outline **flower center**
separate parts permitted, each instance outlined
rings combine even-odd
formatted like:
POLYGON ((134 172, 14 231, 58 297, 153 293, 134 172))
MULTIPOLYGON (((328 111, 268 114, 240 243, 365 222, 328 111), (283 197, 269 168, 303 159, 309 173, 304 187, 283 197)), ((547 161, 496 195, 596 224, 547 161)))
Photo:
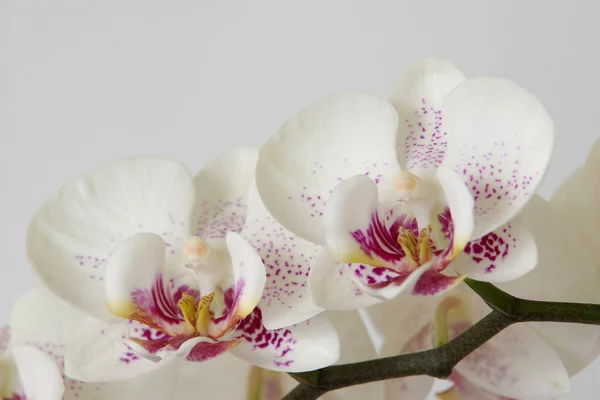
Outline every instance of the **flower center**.
POLYGON ((193 236, 187 239, 184 248, 184 253, 186 258, 185 265, 196 273, 196 277, 200 291, 200 293, 211 293, 215 292, 218 285, 225 276, 227 269, 223 267, 222 263, 218 256, 216 251, 204 240, 197 236, 193 236))
POLYGON ((192 296, 184 292, 178 302, 178 305, 182 312, 186 325, 186 334, 191 334, 196 333, 202 336, 208 336, 208 331, 209 323, 211 319, 211 314, 210 310, 212 302, 214 298, 214 292, 201 298, 197 305, 196 303, 196 299, 192 296))
POLYGON ((418 237, 415 236, 412 230, 400 227, 399 234, 397 239, 405 254, 408 261, 409 265, 415 268, 425 264, 433 258, 435 247, 431 239, 432 226, 430 225, 420 231, 418 237))

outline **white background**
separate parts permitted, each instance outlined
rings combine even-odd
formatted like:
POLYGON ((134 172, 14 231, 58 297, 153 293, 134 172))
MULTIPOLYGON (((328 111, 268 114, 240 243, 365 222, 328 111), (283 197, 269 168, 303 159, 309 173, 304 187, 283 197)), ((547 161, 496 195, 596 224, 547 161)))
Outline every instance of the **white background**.
MULTIPOLYGON (((428 55, 449 58, 470 76, 487 75, 507 77, 539 95, 556 122, 557 138, 554 158, 540 192, 547 198, 584 159, 591 144, 597 139, 600 85, 598 8, 593 1, 556 0, 390 1, 197 1, 193 2, 165 1, 160 4, 149 1, 54 1, 0 0, 0 185, 0 239, 2 254, 0 277, 0 323, 7 321, 12 301, 36 281, 24 257, 24 237, 29 218, 41 202, 65 182, 91 168, 119 158, 143 154, 159 154, 177 158, 197 170, 204 161, 231 146, 242 144, 260 145, 290 114, 324 95, 345 90, 363 90, 386 96, 406 63, 428 55)), ((600 362, 575 378, 572 399, 594 399, 599 388, 600 362)))

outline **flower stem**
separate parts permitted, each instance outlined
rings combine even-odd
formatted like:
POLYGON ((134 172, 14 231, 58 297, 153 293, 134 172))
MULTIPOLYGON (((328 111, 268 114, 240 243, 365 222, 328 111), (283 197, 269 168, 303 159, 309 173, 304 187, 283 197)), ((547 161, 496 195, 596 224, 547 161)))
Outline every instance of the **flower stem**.
POLYGON ((356 363, 332 366, 315 371, 291 376, 297 379, 300 383, 295 389, 282 399, 287 400, 309 400, 316 399, 328 391, 370 382, 419 375, 427 375, 442 379, 448 377, 457 363, 501 331, 514 323, 527 322, 558 322, 600 325, 600 305, 592 304, 549 302, 520 299, 500 290, 491 284, 465 279, 466 283, 494 310, 466 331, 445 345, 429 350, 356 363))

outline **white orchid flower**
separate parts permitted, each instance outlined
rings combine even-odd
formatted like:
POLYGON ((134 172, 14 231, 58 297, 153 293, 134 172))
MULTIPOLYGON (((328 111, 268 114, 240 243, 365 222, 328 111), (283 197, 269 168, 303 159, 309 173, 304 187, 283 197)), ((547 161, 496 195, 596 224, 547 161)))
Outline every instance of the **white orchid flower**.
MULTIPOLYGON (((455 383, 452 388, 437 395, 441 400, 492 400, 555 399, 569 392, 570 386, 569 378, 594 360, 600 353, 600 326, 541 322, 537 323, 521 323, 508 327, 457 364, 450 379, 455 383)), ((518 297, 538 300, 600 303, 600 271, 591 253, 577 237, 572 224, 543 199, 536 196, 520 215, 535 236, 540 252, 539 266, 526 276, 497 286, 518 297)), ((396 300, 370 308, 367 312, 384 338, 382 355, 387 356, 430 349, 436 346, 436 337, 447 332, 450 340, 461 333, 490 311, 489 307, 472 291, 462 285, 440 296, 430 297, 400 295, 396 300)), ((433 378, 424 376, 384 381, 384 399, 425 399, 433 386, 433 378)))
POLYGON ((22 389, 12 389, 12 395, 0 392, 1 399, 22 400, 28 399, 43 400, 90 400, 135 399, 146 398, 156 400, 168 400, 177 378, 177 369, 174 364, 166 368, 126 381, 104 383, 98 382, 83 382, 64 376, 64 359, 67 343, 79 326, 87 317, 84 313, 70 306, 55 296, 45 288, 31 290, 20 297, 13 308, 10 323, 10 330, 4 330, 5 338, 10 333, 10 349, 16 361, 9 376, 16 377, 15 367, 21 377, 22 389))
POLYGON ((30 260, 46 285, 56 294, 93 317, 81 324, 65 353, 66 373, 71 377, 87 381, 128 379, 170 363, 178 356, 190 361, 204 361, 230 350, 234 355, 263 368, 286 371, 311 370, 334 363, 339 355, 339 343, 334 329, 325 317, 295 320, 295 325, 266 330, 261 315, 271 315, 268 302, 256 307, 263 296, 266 275, 261 256, 239 233, 243 227, 256 158, 255 149, 238 149, 226 153, 211 162, 195 177, 180 163, 166 159, 146 157, 119 161, 98 169, 66 185, 42 206, 33 219, 27 235, 27 249, 30 260))
MULTIPOLYGON (((46 287, 28 291, 17 300, 11 316, 12 338, 8 326, 0 330, 0 398, 14 400, 34 399, 39 400, 102 400, 125 399, 180 400, 202 396, 229 399, 251 398, 257 400, 278 400, 298 383, 285 373, 266 370, 248 363, 229 354, 225 354, 203 363, 192 363, 176 360, 166 367, 134 378, 115 382, 83 382, 64 375, 64 358, 68 343, 77 334, 78 326, 90 319, 85 313, 69 305, 54 295, 46 287)), ((354 312, 328 313, 327 317, 335 327, 341 339, 342 349, 340 362, 352 362, 375 358, 376 353, 358 313, 354 312), (354 340, 361 340, 357 346, 354 340)), ((366 393, 380 394, 381 389, 370 384, 336 391, 327 395, 324 399, 363 399, 366 393)))
POLYGON ((311 105, 288 120, 260 150, 256 174, 258 190, 268 210, 286 229, 322 248, 312 265, 308 282, 316 303, 327 309, 348 309, 364 307, 406 292, 421 295, 439 294, 460 282, 461 276, 442 274, 452 261, 452 269, 478 280, 501 282, 520 277, 534 268, 537 258, 535 243, 530 232, 517 215, 533 194, 545 171, 553 144, 553 124, 540 102, 531 94, 509 81, 492 78, 466 79, 456 67, 444 60, 426 59, 411 66, 394 89, 390 102, 369 94, 345 93, 327 97, 311 105))

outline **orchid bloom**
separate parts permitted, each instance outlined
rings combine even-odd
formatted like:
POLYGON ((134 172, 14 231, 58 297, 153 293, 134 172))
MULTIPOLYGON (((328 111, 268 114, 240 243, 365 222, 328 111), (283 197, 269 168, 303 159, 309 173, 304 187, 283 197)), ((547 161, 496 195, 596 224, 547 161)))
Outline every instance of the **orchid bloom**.
POLYGON ((193 179, 186 167, 175 161, 157 158, 136 158, 110 164, 66 185, 37 211, 28 232, 27 247, 30 260, 46 285, 63 299, 92 316, 81 325, 65 352, 65 371, 71 377, 87 381, 104 381, 128 379, 170 363, 178 356, 189 361, 205 361, 230 350, 236 356, 263 368, 288 372, 311 370, 331 364, 338 359, 339 345, 335 330, 324 316, 294 321, 295 325, 269 330, 263 325, 262 314, 271 314, 267 304, 257 307, 265 286, 266 272, 260 254, 238 233, 243 229, 249 192, 256 160, 256 150, 238 149, 226 153, 211 162, 193 179))
MULTIPOLYGON (((10 323, 11 330, 4 330, 2 337, 7 338, 10 333, 10 345, 22 383, 22 389, 13 389, 12 393, 0 392, 0 399, 21 400, 29 399, 40 400, 111 400, 117 398, 137 399, 150 398, 154 400, 168 400, 177 378, 178 369, 172 366, 126 381, 103 383, 78 381, 64 375, 64 353, 68 342, 79 325, 86 319, 86 315, 70 306, 55 296, 45 288, 31 290, 20 297, 13 308, 10 323)), ((9 377, 16 377, 14 366, 8 366, 9 377)))
MULTIPOLYGON (((600 327, 594 326, 540 322, 516 324, 508 327, 456 365, 450 379, 454 384, 452 388, 437 395, 440 400, 490 400, 555 399, 567 393, 570 387, 569 378, 594 360, 600 353, 600 327)), ((525 208, 520 216, 533 233, 540 251, 538 268, 521 278, 497 286, 518 297, 541 300, 592 303, 600 303, 600 272, 592 255, 579 239, 571 223, 547 202, 536 196, 525 208)), ((367 311, 376 328, 384 338, 381 356, 387 356, 425 350, 444 343, 467 329, 490 311, 489 307, 466 286, 462 285, 437 297, 399 296, 396 300, 372 307, 367 311)), ((433 386, 434 379, 426 375, 392 380, 384 382, 384 399, 425 399, 433 386)))
POLYGON ((288 120, 260 150, 256 174, 258 190, 268 210, 286 229, 322 248, 312 264, 308 283, 317 305, 327 309, 352 309, 371 305, 407 292, 417 295, 438 294, 455 286, 463 278, 442 273, 452 261, 452 269, 475 279, 498 282, 514 279, 532 270, 536 263, 536 247, 530 232, 516 215, 533 194, 547 166, 553 143, 553 125, 542 105, 532 94, 506 80, 491 78, 466 79, 456 67, 444 60, 426 59, 411 66, 394 89, 390 102, 369 94, 345 93, 327 97, 311 105, 288 120))
MULTIPOLYGON (((177 360, 166 367, 134 378, 115 382, 83 382, 64 375, 64 353, 77 331, 77 327, 89 319, 85 313, 69 305, 44 288, 30 290, 18 299, 11 314, 12 338, 8 347, 10 331, 7 327, 0 330, 0 353, 4 353, 0 359, 0 399, 21 400, 27 399, 46 400, 99 400, 130 399, 177 400, 197 397, 200 392, 206 398, 218 397, 228 399, 249 398, 260 400, 278 400, 298 383, 286 373, 266 370, 248 363, 228 354, 203 363, 191 363, 177 360)), ((340 362, 354 362, 377 357, 374 346, 370 343, 368 333, 357 312, 327 313, 327 317, 331 322, 340 336, 342 347, 340 362), (356 345, 355 340, 360 340, 360 345, 356 345)), ((363 399, 367 393, 379 394, 381 389, 371 384, 331 392, 324 399, 363 399)))

